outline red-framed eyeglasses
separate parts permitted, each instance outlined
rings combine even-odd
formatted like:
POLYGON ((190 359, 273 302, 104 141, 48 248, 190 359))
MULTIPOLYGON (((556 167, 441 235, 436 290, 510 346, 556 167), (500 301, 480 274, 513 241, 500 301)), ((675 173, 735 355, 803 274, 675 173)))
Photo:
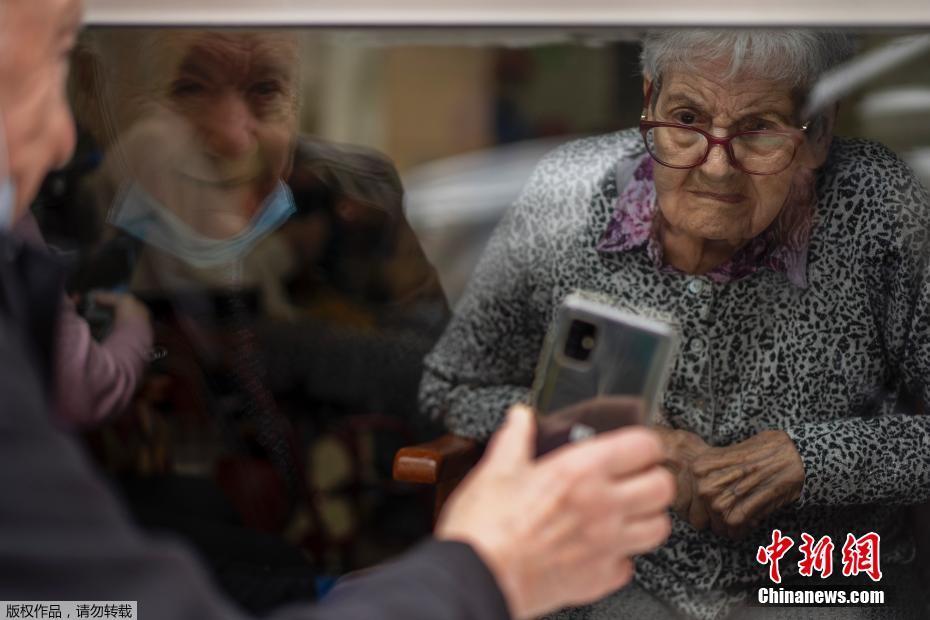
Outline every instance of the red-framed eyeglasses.
MULTIPOLYGON (((699 128, 683 124, 646 120, 645 108, 640 120, 640 132, 647 150, 653 159, 664 166, 677 169, 690 169, 701 165, 706 162, 713 147, 719 145, 724 149, 732 166, 748 174, 761 175, 772 175, 784 171, 793 161, 809 127, 807 122, 799 129, 762 130, 738 132, 722 138, 713 135, 699 128)), ((645 106, 651 100, 652 88, 650 84, 645 96, 645 106)))
POLYGON ((670 168, 687 169, 699 166, 706 162, 713 146, 720 145, 727 154, 731 165, 744 172, 756 175, 772 175, 784 171, 792 163, 803 140, 808 124, 803 125, 799 130, 769 130, 737 132, 726 137, 717 137, 699 128, 682 124, 641 120, 640 131, 647 150, 655 161, 670 168))

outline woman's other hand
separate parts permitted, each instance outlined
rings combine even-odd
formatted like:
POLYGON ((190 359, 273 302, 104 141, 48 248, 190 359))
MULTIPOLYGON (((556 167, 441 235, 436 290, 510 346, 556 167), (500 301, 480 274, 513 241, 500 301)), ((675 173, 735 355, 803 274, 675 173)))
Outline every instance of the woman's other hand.
POLYGON ((766 517, 799 498, 804 484, 805 474, 802 460, 791 438, 784 431, 766 430, 744 441, 724 448, 711 448, 701 453, 695 460, 692 467, 697 483, 697 492, 700 502, 706 507, 713 531, 719 535, 739 539, 766 517))

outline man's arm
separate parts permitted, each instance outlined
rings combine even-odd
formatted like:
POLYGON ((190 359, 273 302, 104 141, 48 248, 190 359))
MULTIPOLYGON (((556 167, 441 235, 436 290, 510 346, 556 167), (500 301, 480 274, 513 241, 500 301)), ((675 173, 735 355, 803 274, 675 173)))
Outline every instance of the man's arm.
MULTIPOLYGON (((108 489, 95 475, 74 443, 51 427, 39 383, 30 371, 14 335, 0 327, 0 398, 0 489, 0 598, 7 600, 137 600, 143 617, 171 619, 192 618, 233 620, 244 617, 215 591, 206 574, 187 550, 174 543, 149 539, 134 528, 108 489)), ((343 584, 319 608, 296 607, 281 611, 275 618, 341 619, 491 619, 508 617, 506 604, 488 568, 467 545, 453 542, 429 542, 389 566, 343 584)))
MULTIPOLYGON (((666 539, 671 528, 666 509, 674 493, 671 477, 659 466, 662 454, 657 437, 642 428, 614 431, 535 459, 533 414, 525 408, 514 410, 503 430, 493 438, 485 456, 453 496, 436 530, 440 541, 429 542, 395 562, 343 583, 318 608, 290 607, 274 618, 340 619, 486 620, 534 617, 560 607, 592 601, 626 584, 632 576, 632 556, 653 549, 666 539)), ((19 337, 0 326, 0 396, 0 487, 5 492, 0 505, 0 600, 135 600, 145 617, 235 620, 244 617, 214 591, 204 571, 180 545, 148 539, 136 530, 70 440, 53 429, 46 416, 40 385, 25 363, 19 337)))

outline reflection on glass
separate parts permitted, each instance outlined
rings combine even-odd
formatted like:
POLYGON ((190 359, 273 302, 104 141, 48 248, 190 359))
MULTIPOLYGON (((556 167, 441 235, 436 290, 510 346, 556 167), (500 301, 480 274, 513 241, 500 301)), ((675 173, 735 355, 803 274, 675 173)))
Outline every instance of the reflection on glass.
MULTIPOLYGON (((74 60, 73 101, 82 136, 75 162, 48 181, 34 209, 46 235, 74 261, 72 291, 129 290, 143 299, 155 319, 157 351, 127 412, 87 438, 102 466, 117 475, 127 500, 142 522, 179 533, 198 547, 226 589, 256 611, 310 593, 307 581, 381 561, 429 530, 429 502, 389 483, 394 449, 447 429, 479 437, 491 432, 508 403, 524 398, 553 308, 569 290, 598 288, 618 303, 684 324, 683 352, 666 394, 666 424, 700 436, 700 450, 736 445, 767 429, 791 429, 813 471, 804 508, 790 504, 755 525, 805 528, 816 537, 847 526, 836 515, 851 514, 882 529, 884 560, 893 572, 909 551, 901 506, 925 498, 921 460, 901 445, 922 445, 914 432, 913 400, 921 400, 923 314, 918 304, 925 261, 924 192, 895 157, 875 143, 835 138, 824 161, 811 163, 809 147, 831 130, 814 122, 800 143, 780 133, 804 125, 794 114, 805 84, 725 80, 722 68, 666 72, 648 120, 695 127, 649 129, 645 143, 635 127, 644 103, 636 32, 600 36, 598 48, 570 42, 517 47, 497 30, 403 44, 406 33, 112 28, 89 31, 74 60), (725 269, 688 270, 662 242, 684 225, 699 225, 722 246, 740 245, 742 254, 725 269), (680 105, 682 97, 729 98, 720 111, 680 105), (256 565, 295 580, 272 595, 256 565), (767 115, 754 113, 746 94, 769 94, 767 115), (752 201, 756 218, 736 217, 752 201), (727 148, 707 138, 734 136, 727 148), (458 309, 450 326, 447 294, 458 309), (583 133, 598 136, 561 147, 583 133), (633 206, 618 218, 620 201, 633 206)), ((868 84, 838 109, 832 132, 888 143, 926 180, 929 76, 919 59, 868 84)), ((652 557, 657 570, 642 576, 668 604, 695 613, 694 600, 716 603, 766 571, 753 562, 760 535, 738 541, 679 520, 676 531, 720 561, 712 566, 666 549, 652 557), (721 575, 697 596, 668 594, 663 586, 701 583, 701 575, 721 575)), ((540 440, 570 436, 576 411, 544 421, 540 440)), ((866 49, 884 37, 872 34, 862 39, 866 49)))
MULTIPOLYGON (((424 425, 415 410, 421 360, 444 325, 449 311, 437 278, 404 217, 401 181, 391 161, 371 149, 330 143, 300 131, 301 44, 297 32, 164 30, 90 32, 76 59, 74 91, 78 124, 102 154, 94 174, 84 179, 95 208, 110 224, 88 247, 74 280, 80 288, 126 287, 145 301, 155 320, 157 349, 165 353, 149 365, 144 384, 126 415, 92 434, 101 461, 120 474, 125 494, 142 519, 185 536, 219 567, 218 578, 242 604, 258 610, 314 594, 308 583, 327 568, 341 572, 359 564, 335 553, 382 515, 399 494, 386 480, 393 450, 422 436, 424 425), (267 565, 292 570, 292 586, 275 593, 264 590, 260 568, 267 565), (349 464, 335 480, 317 469, 336 453, 349 464), (196 528, 187 512, 196 503, 196 528)), ((429 518, 413 508, 414 521, 376 535, 364 550, 376 558, 425 532, 429 518)))

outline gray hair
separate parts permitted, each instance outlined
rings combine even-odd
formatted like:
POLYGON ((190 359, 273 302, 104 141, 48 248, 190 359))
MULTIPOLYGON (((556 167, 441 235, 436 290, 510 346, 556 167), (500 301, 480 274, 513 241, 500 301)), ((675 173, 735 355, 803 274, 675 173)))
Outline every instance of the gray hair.
POLYGON ((851 57, 855 51, 854 39, 848 34, 839 31, 734 29, 682 29, 650 31, 642 41, 641 67, 643 74, 660 85, 662 76, 671 68, 694 72, 700 65, 710 61, 729 60, 729 67, 721 77, 728 81, 749 75, 782 83, 794 90, 805 91, 825 72, 851 57))

